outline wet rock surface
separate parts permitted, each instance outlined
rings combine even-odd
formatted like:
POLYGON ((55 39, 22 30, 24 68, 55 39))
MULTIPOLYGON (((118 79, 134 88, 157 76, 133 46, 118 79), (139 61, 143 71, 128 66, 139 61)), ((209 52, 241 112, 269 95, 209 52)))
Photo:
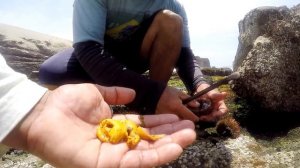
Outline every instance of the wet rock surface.
MULTIPOLYGON (((241 168, 260 167, 295 168, 300 166, 300 127, 289 130, 285 136, 272 138, 272 139, 257 138, 250 134, 245 129, 237 139, 226 139, 211 135, 206 135, 202 137, 198 137, 197 141, 192 145, 185 149, 182 155, 176 160, 170 163, 159 167, 164 168, 187 168, 191 167, 218 168, 241 168)), ((48 168, 52 168, 52 166, 32 155, 22 151, 12 150, 2 157, 0 161, 0 167, 3 168, 15 167, 34 168, 39 167, 48 168)), ((199 135, 204 133, 198 133, 199 135)))
POLYGON ((239 24, 240 33, 238 50, 234 62, 234 70, 240 72, 241 77, 235 84, 234 88, 233 88, 238 95, 249 100, 250 102, 267 111, 278 112, 300 112, 300 40, 300 4, 290 9, 284 6, 282 7, 265 7, 257 8, 249 12, 239 24))
POLYGON ((198 130, 198 135, 201 135, 194 144, 187 148, 181 156, 175 161, 160 167, 167 168, 169 167, 182 168, 194 167, 215 168, 232 168, 273 167, 283 168, 288 167, 299 167, 300 163, 300 143, 299 139, 300 127, 292 128, 283 136, 277 136, 272 138, 268 137, 257 137, 257 134, 251 134, 245 129, 243 129, 242 133, 237 139, 224 138, 211 134, 205 135, 198 130))

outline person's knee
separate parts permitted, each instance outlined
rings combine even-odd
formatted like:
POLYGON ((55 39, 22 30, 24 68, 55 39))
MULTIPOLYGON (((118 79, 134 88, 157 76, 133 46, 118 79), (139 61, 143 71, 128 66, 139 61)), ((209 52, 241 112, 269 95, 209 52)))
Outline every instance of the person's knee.
POLYGON ((163 29, 169 32, 174 32, 178 33, 182 32, 182 30, 183 20, 181 16, 169 10, 161 10, 156 16, 154 21, 156 22, 160 29, 163 29))
POLYGON ((55 70, 57 69, 53 68, 52 64, 49 64, 47 61, 45 62, 44 63, 40 65, 39 72, 39 82, 43 84, 53 83, 53 79, 55 79, 57 74, 54 70, 55 70))
POLYGON ((64 50, 52 56, 46 60, 40 65, 39 70, 39 79, 40 83, 45 84, 55 84, 59 83, 59 81, 63 80, 64 75, 67 71, 67 61, 70 56, 68 55, 72 53, 68 50, 64 50))
POLYGON ((141 56, 147 59, 154 60, 160 60, 161 53, 165 53, 167 49, 168 50, 172 50, 172 52, 168 52, 171 54, 165 58, 172 59, 176 59, 178 55, 177 50, 181 50, 181 45, 183 34, 183 20, 181 16, 169 10, 161 10, 156 14, 154 19, 144 38, 140 52, 141 56))

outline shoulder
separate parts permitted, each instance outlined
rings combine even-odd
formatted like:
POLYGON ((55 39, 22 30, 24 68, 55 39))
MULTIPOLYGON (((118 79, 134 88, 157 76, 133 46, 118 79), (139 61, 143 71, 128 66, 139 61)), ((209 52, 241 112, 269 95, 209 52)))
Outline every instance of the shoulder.
POLYGON ((107 6, 107 0, 75 0, 74 3, 73 7, 74 5, 75 9, 76 7, 89 6, 100 6, 104 7, 107 6))
MULTIPOLYGON (((167 9, 168 9, 178 14, 182 17, 184 18, 186 17, 184 5, 181 2, 177 0, 164 0, 164 8, 167 9)), ((160 0, 156 0, 157 3, 161 2, 160 0)))
POLYGON ((169 5, 170 4, 179 12, 185 11, 184 5, 179 1, 177 0, 167 0, 169 1, 169 5))

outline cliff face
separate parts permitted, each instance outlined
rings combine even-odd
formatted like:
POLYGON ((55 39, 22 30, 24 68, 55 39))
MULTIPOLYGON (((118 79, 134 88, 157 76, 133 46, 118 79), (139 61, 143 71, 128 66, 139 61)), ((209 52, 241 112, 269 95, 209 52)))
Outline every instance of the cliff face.
POLYGON ((28 30, 16 27, 3 24, 0 23, 0 52, 5 58, 9 66, 10 66, 15 70, 22 73, 26 74, 30 78, 35 81, 37 81, 36 75, 40 64, 45 60, 56 53, 66 48, 70 48, 72 46, 72 42, 70 41, 43 34, 28 30))

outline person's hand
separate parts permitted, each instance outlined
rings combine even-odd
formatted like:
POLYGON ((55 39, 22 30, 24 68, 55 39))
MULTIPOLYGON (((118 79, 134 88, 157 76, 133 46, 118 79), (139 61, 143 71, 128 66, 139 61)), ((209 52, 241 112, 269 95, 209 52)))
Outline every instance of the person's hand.
MULTIPOLYGON (((202 121, 209 122, 213 122, 218 121, 221 117, 227 113, 228 109, 224 101, 224 100, 226 97, 227 93, 225 92, 221 92, 221 93, 216 89, 215 89, 200 97, 199 99, 204 99, 202 98, 209 99, 210 99, 212 107, 212 109, 210 113, 203 115, 199 116, 199 120, 202 121)), ((199 92, 204 89, 210 86, 207 84, 202 84, 200 85, 199 85, 196 92, 199 92)))
MULTIPOLYGON (((187 98, 190 96, 175 88, 167 86, 163 93, 162 94, 157 105, 156 112, 156 114, 170 113, 178 115, 181 118, 190 120, 195 122, 199 120, 198 116, 191 112, 192 111, 188 109, 187 106, 183 105, 182 100, 187 98)), ((194 101, 192 101, 187 104, 192 107, 199 106, 198 102, 194 101)))
POLYGON ((145 115, 141 118, 145 118, 141 121, 139 115, 116 115, 112 118, 117 119, 129 119, 135 122, 139 125, 141 125, 148 130, 150 134, 164 134, 166 135, 162 138, 153 142, 142 140, 140 141, 134 150, 129 150, 127 145, 125 142, 117 145, 113 145, 109 143, 104 143, 101 147, 103 155, 102 154, 100 163, 104 165, 103 167, 152 167, 160 165, 165 164, 179 157, 182 152, 184 148, 191 144, 196 138, 195 127, 193 122, 189 120, 180 120, 177 115, 171 114, 159 114, 155 115, 145 115), (113 158, 110 156, 114 156, 113 158), (114 152, 107 152, 112 151, 114 152))
MULTIPOLYGON (((141 141, 134 150, 130 150, 125 143, 114 144, 106 143, 101 143, 96 136, 96 128, 101 119, 111 118, 112 114, 108 104, 125 104, 133 100, 135 94, 133 90, 116 87, 112 87, 108 88, 90 84, 81 84, 77 85, 66 85, 52 91, 48 91, 31 111, 28 115, 4 140, 4 144, 13 147, 17 147, 28 151, 40 157, 54 166, 67 168, 86 167, 151 167, 166 163, 178 157, 182 151, 182 148, 193 142, 195 138, 194 125, 189 121, 181 121, 175 116, 145 116, 144 119, 145 126, 148 127, 151 134, 160 134, 162 133, 171 134, 155 142, 141 141)), ((128 118, 139 118, 135 116, 128 116, 128 118)))

